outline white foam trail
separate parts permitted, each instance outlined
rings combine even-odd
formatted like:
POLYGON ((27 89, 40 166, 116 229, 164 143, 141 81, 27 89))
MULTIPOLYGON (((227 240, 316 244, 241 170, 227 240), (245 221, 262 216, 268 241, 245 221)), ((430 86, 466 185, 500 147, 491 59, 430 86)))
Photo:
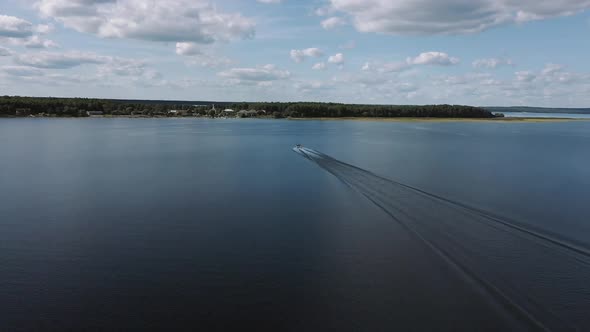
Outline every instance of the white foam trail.
POLYGON ((531 322, 538 328, 549 330, 573 330, 590 331, 590 253, 587 248, 566 240, 557 238, 519 222, 439 196, 381 177, 370 172, 342 162, 313 149, 299 148, 297 152, 335 176, 370 200, 470 278, 475 280, 503 304, 531 322))

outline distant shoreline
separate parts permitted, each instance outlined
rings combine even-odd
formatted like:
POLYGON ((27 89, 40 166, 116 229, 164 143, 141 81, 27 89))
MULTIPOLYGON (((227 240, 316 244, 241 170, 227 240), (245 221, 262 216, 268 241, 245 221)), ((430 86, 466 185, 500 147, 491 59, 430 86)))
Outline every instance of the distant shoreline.
POLYGON ((262 117, 242 118, 228 117, 230 118, 201 116, 199 117, 177 117, 155 116, 145 116, 108 115, 104 116, 76 117, 34 116, 25 117, 9 116, 0 116, 0 119, 100 119, 190 119, 213 120, 251 120, 255 119, 264 120, 279 120, 302 121, 354 121, 377 122, 485 122, 532 123, 559 122, 590 121, 590 118, 566 118, 544 117, 506 117, 484 118, 453 118, 431 117, 391 117, 387 118, 377 117, 337 117, 283 118, 277 119, 273 117, 262 117))
POLYGON ((424 118, 416 117, 408 118, 404 117, 388 118, 377 118, 355 117, 347 117, 343 118, 291 118, 290 120, 304 121, 309 120, 314 120, 329 121, 333 120, 340 121, 362 121, 385 122, 533 122, 559 122, 582 121, 590 121, 590 119, 580 118, 561 118, 523 117, 524 118, 516 117, 507 117, 485 118, 424 118))

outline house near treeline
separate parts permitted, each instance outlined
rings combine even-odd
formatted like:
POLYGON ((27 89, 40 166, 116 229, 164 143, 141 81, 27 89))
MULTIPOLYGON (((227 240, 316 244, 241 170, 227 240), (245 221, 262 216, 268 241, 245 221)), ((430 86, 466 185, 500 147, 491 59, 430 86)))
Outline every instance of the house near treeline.
POLYGON ((31 109, 29 108, 17 108, 15 111, 15 115, 18 116, 27 116, 31 114, 31 109))

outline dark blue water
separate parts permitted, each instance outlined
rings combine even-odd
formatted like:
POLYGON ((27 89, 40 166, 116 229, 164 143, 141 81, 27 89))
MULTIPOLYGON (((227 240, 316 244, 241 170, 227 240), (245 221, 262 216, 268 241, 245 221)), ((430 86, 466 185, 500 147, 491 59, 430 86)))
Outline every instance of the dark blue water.
POLYGON ((529 321, 510 312, 471 279, 465 277, 365 197, 290 149, 298 142, 372 172, 439 195, 509 217, 578 246, 590 246, 590 204, 590 153, 590 123, 391 123, 340 121, 105 119, 13 119, 0 122, 0 330, 126 330, 133 329, 244 330, 249 328, 283 330, 437 330, 441 331, 527 329, 529 321))

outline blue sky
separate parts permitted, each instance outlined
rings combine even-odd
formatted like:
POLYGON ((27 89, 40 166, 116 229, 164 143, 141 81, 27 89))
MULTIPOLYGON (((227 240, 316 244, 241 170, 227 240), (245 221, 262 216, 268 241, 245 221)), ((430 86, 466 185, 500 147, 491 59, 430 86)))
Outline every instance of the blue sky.
POLYGON ((512 105, 590 107, 590 63, 585 59, 590 50, 590 0, 305 0, 166 0, 0 0, 0 94, 9 95, 157 99, 254 101, 324 101, 357 103, 420 104, 443 103, 481 105, 512 105))

